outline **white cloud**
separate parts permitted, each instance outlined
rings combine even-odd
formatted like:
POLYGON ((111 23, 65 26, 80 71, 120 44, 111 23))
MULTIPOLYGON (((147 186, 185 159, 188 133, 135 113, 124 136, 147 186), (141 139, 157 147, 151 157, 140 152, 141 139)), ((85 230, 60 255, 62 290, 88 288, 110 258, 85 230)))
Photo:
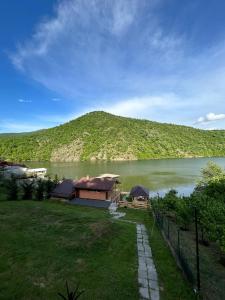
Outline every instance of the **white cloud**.
MULTIPOLYGON (((160 118, 156 119, 154 116, 155 111, 159 109, 163 109, 165 111, 169 111, 173 108, 182 109, 186 106, 186 103, 182 102, 173 94, 166 94, 158 96, 150 96, 131 98, 127 98, 119 100, 114 100, 112 104, 98 104, 86 107, 82 108, 84 109, 77 110, 73 113, 66 114, 60 115, 59 114, 43 115, 37 116, 41 122, 48 122, 53 126, 67 122, 85 114, 94 111, 104 111, 113 114, 126 117, 143 118, 149 119, 151 120, 160 121, 160 118)), ((108 101, 103 101, 106 103, 108 101)))
POLYGON ((150 119, 154 117, 154 111, 161 109, 166 110, 170 110, 172 106, 174 110, 175 106, 177 108, 185 105, 185 103, 180 102, 178 98, 173 94, 163 94, 158 96, 153 96, 137 97, 133 98, 123 99, 119 101, 116 101, 112 104, 108 105, 104 105, 101 107, 99 107, 99 110, 103 110, 110 113, 117 115, 129 117, 136 117, 141 118, 145 117, 150 119))
POLYGON ((28 100, 20 98, 19 100, 18 98, 18 102, 23 103, 31 103, 33 101, 29 100, 28 100))
POLYGON ((206 123, 220 120, 224 120, 225 118, 225 114, 219 114, 211 113, 207 113, 209 114, 205 114, 207 115, 203 117, 199 117, 196 123, 206 123))
POLYGON ((165 63, 170 64, 173 68, 178 60, 178 49, 181 45, 182 39, 174 34, 170 34, 161 28, 153 12, 154 4, 159 1, 137 0, 72 0, 70 1, 61 1, 57 7, 54 16, 38 24, 34 35, 28 40, 19 44, 17 51, 10 56, 13 64, 20 70, 49 89, 55 91, 64 97, 75 99, 83 97, 87 103, 93 94, 97 95, 103 99, 110 94, 114 96, 118 93, 123 96, 127 96, 127 91, 131 94, 146 94, 146 89, 152 89, 159 81, 158 75, 154 81, 145 73, 157 68, 161 68, 165 63), (142 24, 147 10, 148 14, 147 23, 142 24), (143 82, 145 82, 145 86, 142 92, 143 82), (139 70, 138 74, 136 66, 139 70))
MULTIPOLYGON (((185 32, 181 34, 180 28, 171 26, 166 27, 157 10, 160 0, 66 0, 58 2, 53 16, 39 23, 33 36, 26 41, 22 41, 15 52, 10 57, 14 66, 64 99, 71 99, 77 111, 84 112, 101 109, 117 114, 128 116, 143 117, 154 120, 190 125, 194 123, 196 127, 203 127, 204 123, 213 121, 218 122, 223 114, 219 114, 219 119, 214 116, 197 117, 207 112, 219 110, 224 106, 225 92, 225 42, 216 42, 209 47, 191 44, 192 36, 185 32)), ((50 116, 55 123, 77 116, 76 114, 50 116)))

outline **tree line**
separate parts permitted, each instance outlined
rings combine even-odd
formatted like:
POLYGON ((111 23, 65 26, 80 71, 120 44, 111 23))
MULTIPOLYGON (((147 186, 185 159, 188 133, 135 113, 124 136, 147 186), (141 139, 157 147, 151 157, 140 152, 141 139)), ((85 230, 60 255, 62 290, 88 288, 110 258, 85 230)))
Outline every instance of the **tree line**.
POLYGON ((196 209, 198 218, 197 220, 200 230, 200 240, 203 245, 207 246, 211 243, 215 243, 219 246, 220 252, 220 260, 223 265, 225 265, 225 170, 211 161, 202 171, 201 178, 197 184, 193 192, 190 196, 179 196, 176 190, 173 189, 166 193, 164 197, 155 197, 152 201, 152 206, 155 212, 159 212, 174 221, 178 225, 181 230, 191 230, 194 222, 194 212, 196 209))

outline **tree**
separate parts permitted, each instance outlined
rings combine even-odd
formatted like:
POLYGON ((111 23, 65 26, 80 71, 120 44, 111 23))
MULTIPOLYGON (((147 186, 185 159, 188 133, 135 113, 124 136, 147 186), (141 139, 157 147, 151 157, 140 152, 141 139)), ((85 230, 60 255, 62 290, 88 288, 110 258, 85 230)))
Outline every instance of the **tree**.
POLYGON ((177 201, 180 200, 177 194, 179 193, 176 190, 172 189, 170 191, 166 193, 163 199, 163 205, 164 205, 166 210, 168 211, 172 211, 175 212, 177 204, 177 201))
POLYGON ((44 194, 45 186, 43 180, 39 179, 37 183, 36 191, 35 192, 35 196, 36 200, 40 200, 39 201, 44 199, 44 194))
POLYGON ((59 183, 59 179, 57 174, 55 174, 53 182, 55 186, 59 183))
POLYGON ((206 186, 211 183, 213 183, 222 179, 224 179, 225 181, 225 171, 219 166, 215 163, 211 161, 210 161, 205 168, 202 169, 201 173, 201 177, 202 177, 198 185, 198 186, 202 187, 206 186))
POLYGON ((54 182, 51 180, 50 176, 48 176, 48 178, 45 182, 45 186, 46 198, 49 199, 51 195, 51 193, 55 186, 54 182))
POLYGON ((25 181, 22 185, 22 199, 25 200, 32 200, 34 186, 34 182, 32 181, 25 181))
POLYGON ((5 181, 6 194, 7 200, 17 200, 18 198, 18 186, 17 182, 16 177, 12 175, 9 179, 5 181))
POLYGON ((176 203, 176 216, 177 222, 182 230, 188 230, 188 227, 192 220, 193 216, 191 208, 190 209, 189 198, 187 197, 182 197, 184 198, 180 198, 176 203))

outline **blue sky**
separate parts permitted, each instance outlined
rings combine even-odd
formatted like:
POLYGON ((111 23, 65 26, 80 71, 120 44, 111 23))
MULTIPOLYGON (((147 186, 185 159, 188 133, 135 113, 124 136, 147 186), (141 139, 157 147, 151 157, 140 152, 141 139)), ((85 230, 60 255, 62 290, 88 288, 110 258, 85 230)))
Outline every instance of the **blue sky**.
POLYGON ((23 0, 1 0, 0 8, 0 132, 19 132, 51 127, 65 122, 92 110, 104 110, 115 114, 165 122, 187 125, 205 129, 225 129, 225 2, 221 0, 182 0, 41 0, 37 1, 23 0))

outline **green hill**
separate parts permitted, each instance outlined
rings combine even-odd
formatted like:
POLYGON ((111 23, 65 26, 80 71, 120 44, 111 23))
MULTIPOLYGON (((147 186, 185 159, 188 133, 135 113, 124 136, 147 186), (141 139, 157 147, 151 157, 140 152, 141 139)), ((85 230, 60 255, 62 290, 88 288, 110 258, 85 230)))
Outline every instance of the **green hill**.
POLYGON ((92 112, 78 118, 63 125, 48 129, 20 135, 0 135, 0 157, 10 160, 17 161, 24 161, 28 160, 39 161, 66 161, 89 160, 130 160, 143 159, 195 157, 210 156, 225 156, 225 130, 209 131, 197 129, 190 127, 159 123, 146 120, 141 120, 116 116, 105 112, 92 112))

